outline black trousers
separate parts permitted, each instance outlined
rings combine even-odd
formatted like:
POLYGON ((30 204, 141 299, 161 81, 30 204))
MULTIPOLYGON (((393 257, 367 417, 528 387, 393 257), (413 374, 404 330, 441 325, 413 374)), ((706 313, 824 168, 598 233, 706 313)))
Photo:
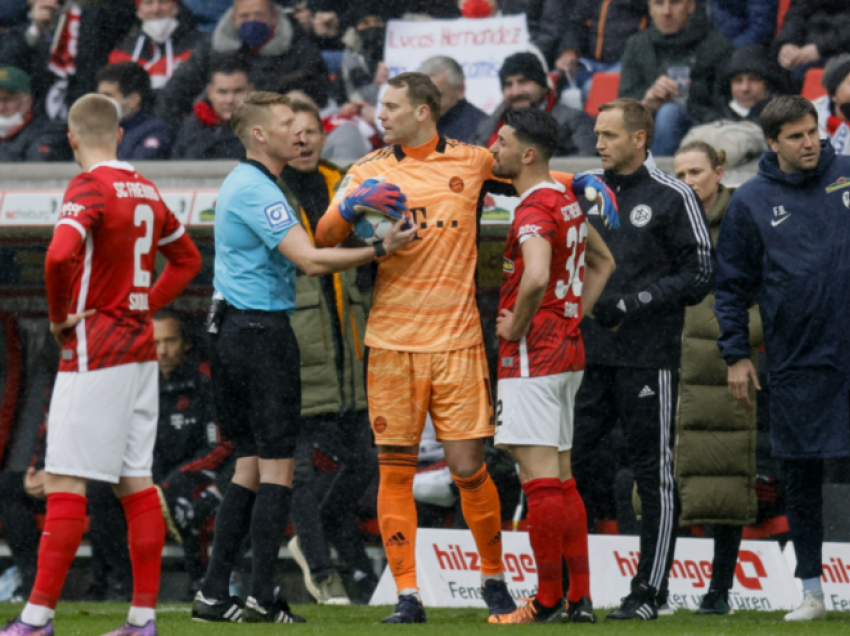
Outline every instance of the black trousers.
POLYGON ((674 479, 672 459, 673 434, 679 376, 678 370, 616 367, 588 364, 576 399, 572 467, 580 493, 596 478, 597 468, 593 460, 595 448, 619 421, 624 435, 629 464, 633 470, 642 507, 639 566, 632 583, 632 591, 646 591, 647 585, 657 592, 665 588, 675 549, 675 541, 679 512, 678 495, 674 479))
POLYGON ((41 533, 38 529, 35 516, 37 512, 44 510, 44 503, 29 497, 24 489, 24 473, 15 471, 0 472, 0 518, 3 536, 6 540, 12 554, 13 562, 19 569, 22 578, 21 593, 28 596, 35 580, 38 552, 41 533))
POLYGON ((795 577, 805 579, 822 576, 823 511, 823 497, 822 493, 824 468, 824 459, 786 459, 784 463, 786 482, 786 510, 791 538, 793 542, 797 560, 795 577))
POLYGON ((378 471, 377 457, 372 446, 372 436, 367 413, 362 411, 343 415, 333 421, 327 421, 320 416, 305 419, 296 448, 291 518, 298 534, 302 550, 314 577, 320 580, 337 570, 330 557, 329 544, 335 547, 343 564, 350 569, 371 572, 372 566, 364 548, 362 535, 356 524, 355 515, 356 506, 378 471))

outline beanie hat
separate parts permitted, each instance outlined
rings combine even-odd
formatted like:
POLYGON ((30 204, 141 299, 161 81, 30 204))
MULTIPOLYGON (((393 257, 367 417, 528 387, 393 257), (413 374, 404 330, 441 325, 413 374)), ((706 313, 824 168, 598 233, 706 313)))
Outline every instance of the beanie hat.
POLYGON ((517 75, 521 75, 539 84, 545 88, 548 88, 548 82, 547 75, 538 57, 534 54, 530 52, 518 52, 506 58, 499 72, 500 83, 504 85, 508 77, 517 75))
POLYGON ((840 85, 850 73, 850 53, 843 53, 830 59, 825 68, 822 78, 822 85, 827 91, 830 97, 834 96, 837 90, 840 85))

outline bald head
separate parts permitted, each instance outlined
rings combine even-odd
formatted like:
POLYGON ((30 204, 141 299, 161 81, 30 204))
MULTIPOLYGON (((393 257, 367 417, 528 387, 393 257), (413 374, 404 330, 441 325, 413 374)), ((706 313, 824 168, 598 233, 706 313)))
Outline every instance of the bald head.
POLYGON ((87 94, 77 100, 72 106, 68 115, 68 124, 69 130, 77 140, 78 144, 85 148, 99 148, 108 149, 117 147, 119 132, 119 122, 117 105, 112 99, 98 94, 87 94))

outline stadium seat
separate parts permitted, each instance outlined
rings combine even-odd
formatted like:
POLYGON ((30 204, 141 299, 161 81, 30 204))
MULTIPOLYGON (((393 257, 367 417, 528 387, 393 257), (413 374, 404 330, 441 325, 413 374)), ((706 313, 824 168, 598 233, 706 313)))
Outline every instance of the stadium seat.
POLYGON ((777 16, 777 28, 776 33, 777 37, 780 32, 783 25, 785 16, 791 4, 791 0, 779 0, 777 16))
POLYGON ((599 113, 599 106, 614 100, 617 98, 620 79, 620 73, 612 73, 597 73, 593 75, 592 85, 585 104, 585 111, 590 115, 596 117, 599 113))
POLYGON ((807 71, 801 93, 802 96, 812 101, 822 96, 827 94, 822 85, 823 68, 812 68, 807 71))

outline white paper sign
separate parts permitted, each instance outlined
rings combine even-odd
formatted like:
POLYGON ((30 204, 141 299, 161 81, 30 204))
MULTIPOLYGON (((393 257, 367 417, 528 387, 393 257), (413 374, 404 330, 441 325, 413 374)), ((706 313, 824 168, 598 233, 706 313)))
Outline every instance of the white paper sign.
MULTIPOLYGON (((827 610, 850 611, 850 543, 823 543, 822 568, 822 584, 825 602, 827 610)), ((797 564, 793 541, 786 545, 784 553, 790 572, 793 574, 797 564)), ((794 579, 796 587, 802 597, 802 582, 798 579, 794 579)))
POLYGON ((390 20, 387 26, 384 60, 388 67, 390 77, 409 71, 417 71, 424 60, 437 55, 448 56, 456 60, 464 70, 467 100, 486 112, 491 113, 503 101, 498 73, 504 59, 514 53, 528 50, 529 38, 525 14, 493 18, 417 21, 390 20))
MULTIPOLYGON (((434 607, 486 607, 480 592, 480 575, 477 552, 471 531, 418 529, 416 546, 418 582, 424 605, 434 607)), ((799 603, 799 595, 777 542, 744 541, 741 546, 733 588, 730 592, 730 605, 735 609, 756 609, 763 610, 794 609, 799 603)), ((636 571, 639 554, 639 538, 635 536, 590 535, 589 540, 591 591, 595 607, 616 607, 629 592, 631 579, 636 571)), ((679 539, 670 578, 670 604, 680 608, 696 609, 708 590, 714 541, 705 539, 679 539)), ((537 570, 526 532, 504 532, 502 536, 507 583, 515 598, 532 597, 537 589, 537 570)), ((370 605, 394 605, 397 599, 395 584, 387 567, 371 600, 370 605)))

